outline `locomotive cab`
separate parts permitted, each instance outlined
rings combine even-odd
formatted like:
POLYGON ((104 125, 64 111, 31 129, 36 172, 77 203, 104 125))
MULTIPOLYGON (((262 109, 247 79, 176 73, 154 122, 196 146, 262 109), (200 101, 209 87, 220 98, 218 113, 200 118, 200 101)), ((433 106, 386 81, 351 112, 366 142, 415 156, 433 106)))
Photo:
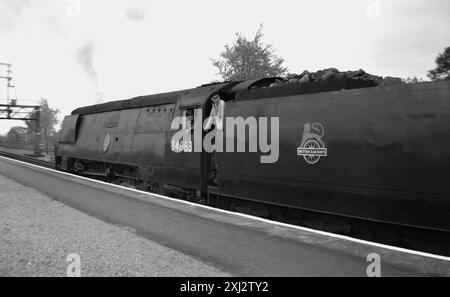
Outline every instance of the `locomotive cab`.
POLYGON ((172 121, 172 125, 170 131, 167 135, 166 158, 165 177, 164 186, 165 190, 179 195, 181 193, 189 199, 196 200, 206 198, 208 185, 212 183, 215 169, 214 156, 214 152, 208 152, 203 149, 203 141, 208 132, 203 130, 203 124, 210 114, 212 107, 211 99, 213 95, 220 93, 225 100, 230 100, 234 97, 225 92, 237 83, 222 83, 218 84, 205 85, 195 89, 187 91, 180 97, 172 121))

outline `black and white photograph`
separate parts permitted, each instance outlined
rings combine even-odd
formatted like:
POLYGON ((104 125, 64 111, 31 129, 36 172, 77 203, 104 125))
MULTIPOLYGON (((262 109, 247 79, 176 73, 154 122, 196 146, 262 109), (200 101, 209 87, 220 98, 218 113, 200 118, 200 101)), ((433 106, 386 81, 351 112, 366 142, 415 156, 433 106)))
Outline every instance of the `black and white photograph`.
POLYGON ((0 277, 149 278, 152 285, 172 296, 281 296, 284 289, 298 285, 297 277, 450 277, 450 1, 446 0, 228 0, 0 0, 0 277))

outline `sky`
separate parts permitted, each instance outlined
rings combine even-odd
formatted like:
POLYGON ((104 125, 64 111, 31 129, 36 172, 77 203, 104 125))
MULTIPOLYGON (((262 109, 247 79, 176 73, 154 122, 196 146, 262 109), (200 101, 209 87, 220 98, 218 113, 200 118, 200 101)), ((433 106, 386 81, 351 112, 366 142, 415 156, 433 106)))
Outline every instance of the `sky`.
MULTIPOLYGON (((61 110, 60 119, 77 107, 138 96, 190 88, 219 79, 210 59, 218 58, 225 45, 232 43, 238 31, 251 39, 263 23, 264 42, 272 44, 277 54, 285 59, 285 64, 291 73, 299 73, 306 69, 310 71, 333 67, 343 70, 356 70, 361 68, 374 75, 406 77, 411 76, 426 78, 427 71, 435 67, 434 58, 450 44, 450 0, 281 0, 276 1, 256 0, 230 0, 226 1, 206 0, 163 0, 0 0, 0 62, 12 64, 18 102, 29 105, 46 97, 51 107, 61 110)), ((0 134, 6 133, 12 126, 23 125, 23 122, 0 120, 0 134)), ((0 80, 0 103, 6 96, 6 81, 0 80)), ((6 68, 0 66, 0 76, 4 75, 6 68)))

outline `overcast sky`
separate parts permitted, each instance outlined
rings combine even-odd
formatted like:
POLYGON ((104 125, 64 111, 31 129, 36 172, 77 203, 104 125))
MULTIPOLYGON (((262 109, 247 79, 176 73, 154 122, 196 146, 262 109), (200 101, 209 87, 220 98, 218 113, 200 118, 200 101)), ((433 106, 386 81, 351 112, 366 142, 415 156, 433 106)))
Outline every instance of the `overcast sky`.
MULTIPOLYGON (((118 0, 0 0, 0 62, 12 63, 19 101, 47 98, 51 106, 59 108, 62 115, 68 114, 76 107, 125 98, 193 87, 218 79, 211 63, 211 58, 217 58, 224 45, 233 41, 237 31, 250 38, 254 36, 260 24, 264 23, 264 41, 273 45, 292 73, 299 73, 306 69, 311 71, 332 67, 342 70, 356 70, 360 68, 377 75, 406 77, 411 76, 426 77, 426 72, 434 67, 434 59, 446 46, 450 46, 450 0, 287 0, 269 1, 233 0, 223 1, 201 0, 182 1, 118 0)), ((0 133, 6 133, 12 125, 23 125, 19 122, 0 120, 0 133)), ((5 98, 5 82, 0 80, 0 98, 5 98)), ((0 67, 0 76, 5 75, 4 68, 0 67)))

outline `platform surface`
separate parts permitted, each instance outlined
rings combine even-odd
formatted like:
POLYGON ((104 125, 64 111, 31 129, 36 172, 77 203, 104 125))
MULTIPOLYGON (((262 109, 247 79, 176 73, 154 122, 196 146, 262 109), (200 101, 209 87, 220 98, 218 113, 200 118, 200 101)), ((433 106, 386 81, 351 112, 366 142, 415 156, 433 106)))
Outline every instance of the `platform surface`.
MULTIPOLYGON (((185 260, 177 264, 176 276, 182 275, 196 264, 205 276, 353 276, 366 277, 369 264, 367 257, 371 254, 379 254, 381 261, 381 276, 450 276, 450 262, 445 259, 431 257, 335 237, 281 224, 274 223, 245 216, 212 209, 154 195, 82 178, 0 157, 0 173, 3 183, 18 184, 27 189, 28 193, 35 193, 36 199, 50 199, 87 214, 86 219, 92 218, 112 226, 118 225, 133 229, 136 235, 145 240, 150 244, 174 253, 185 260)), ((10 195, 17 195, 22 200, 21 190, 10 195)), ((0 252, 5 249, 5 244, 0 243, 0 252)), ((42 225, 43 230, 53 227, 42 225)), ((120 242, 126 249, 127 242, 120 242)), ((168 271, 165 275, 170 276, 172 272, 168 271)), ((8 199, 1 199, 3 204, 8 199)))

